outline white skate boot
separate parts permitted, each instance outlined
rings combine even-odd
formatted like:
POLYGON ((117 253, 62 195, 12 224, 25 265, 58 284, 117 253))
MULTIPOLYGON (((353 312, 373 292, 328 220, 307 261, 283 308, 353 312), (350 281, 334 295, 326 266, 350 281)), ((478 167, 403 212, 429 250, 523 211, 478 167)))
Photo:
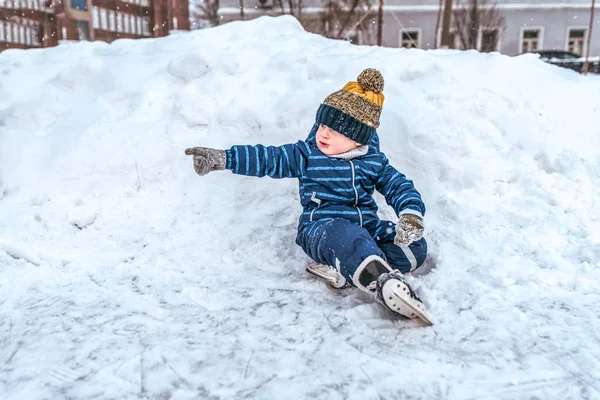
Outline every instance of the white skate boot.
POLYGON ((377 301, 396 314, 404 318, 411 319, 420 319, 428 325, 433 325, 430 319, 425 312, 424 304, 407 282, 399 270, 392 270, 386 262, 380 256, 370 256, 364 260, 358 268, 353 277, 353 282, 356 286, 375 297, 377 301))
POLYGON ((342 289, 350 286, 345 279, 337 269, 329 265, 323 264, 314 263, 309 265, 306 269, 307 272, 316 277, 325 281, 327 285, 334 289, 342 289))
POLYGON ((425 308, 423 303, 398 270, 394 270, 393 272, 381 274, 375 283, 376 291, 376 299, 390 310, 403 317, 411 319, 419 318, 429 325, 434 325, 425 312, 425 308))

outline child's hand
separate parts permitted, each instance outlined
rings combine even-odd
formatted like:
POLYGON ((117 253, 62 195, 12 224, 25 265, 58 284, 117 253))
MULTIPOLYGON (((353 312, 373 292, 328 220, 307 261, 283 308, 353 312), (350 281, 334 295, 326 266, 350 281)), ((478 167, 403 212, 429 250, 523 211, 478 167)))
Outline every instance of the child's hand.
POLYGON ((194 168, 197 174, 201 176, 205 175, 213 171, 224 170, 226 166, 226 154, 224 150, 200 147, 195 147, 193 148, 189 148, 185 150, 185 155, 193 155, 194 168))
POLYGON ((394 239, 394 243, 399 246, 407 246, 416 241, 420 240, 423 236, 424 233, 423 220, 419 215, 412 214, 406 213, 408 214, 401 214, 396 226, 396 235, 394 239))

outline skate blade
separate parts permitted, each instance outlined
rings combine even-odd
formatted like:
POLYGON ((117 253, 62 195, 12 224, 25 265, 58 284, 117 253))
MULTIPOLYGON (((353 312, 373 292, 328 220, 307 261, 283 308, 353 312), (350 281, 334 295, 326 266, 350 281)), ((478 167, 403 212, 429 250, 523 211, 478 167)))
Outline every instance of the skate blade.
POLYGON ((395 296, 399 300, 409 308, 410 308, 413 313, 423 322, 428 326, 432 326, 434 324, 433 323, 424 310, 421 309, 405 299, 405 296, 402 292, 401 296, 394 292, 395 296))

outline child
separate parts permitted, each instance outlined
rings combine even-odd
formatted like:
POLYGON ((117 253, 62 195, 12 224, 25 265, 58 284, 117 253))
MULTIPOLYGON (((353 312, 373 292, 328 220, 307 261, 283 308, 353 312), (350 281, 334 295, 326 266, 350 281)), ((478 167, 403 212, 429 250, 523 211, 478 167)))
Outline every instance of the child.
POLYGON ((200 176, 212 171, 228 169, 237 174, 261 177, 266 175, 275 178, 298 178, 300 195, 303 212, 300 217, 296 242, 317 264, 307 268, 309 272, 328 280, 335 287, 344 287, 348 282, 376 298, 384 306, 398 315, 408 318, 420 318, 430 323, 425 314, 423 304, 402 276, 422 265, 427 254, 427 245, 423 235, 423 220, 425 206, 413 183, 389 164, 388 159, 379 149, 379 140, 376 133, 384 99, 383 90, 384 82, 380 71, 369 68, 361 72, 356 82, 348 82, 343 89, 328 96, 318 109, 314 126, 306 140, 280 146, 233 146, 228 151, 199 147, 186 149, 185 154, 193 155, 194 169, 200 176), (379 220, 377 213, 378 208, 372 196, 376 188, 400 217, 395 228, 392 222, 379 220))

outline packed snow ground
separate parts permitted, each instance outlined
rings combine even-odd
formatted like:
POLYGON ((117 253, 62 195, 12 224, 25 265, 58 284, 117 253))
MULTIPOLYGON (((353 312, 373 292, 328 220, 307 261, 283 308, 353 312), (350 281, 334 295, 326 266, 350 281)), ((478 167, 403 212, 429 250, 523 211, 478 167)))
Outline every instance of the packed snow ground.
MULTIPOLYGON (((299 398, 322 399, 600 399, 600 177, 600 79, 578 75, 528 56, 357 47, 304 32, 294 18, 266 18, 157 39, 65 44, 45 50, 7 51, 0 53, 0 399, 118 398, 181 399, 299 398), (428 207, 426 223, 431 273, 410 278, 437 323, 431 328, 396 320, 356 289, 335 293, 303 272, 309 258, 294 243, 298 213, 297 181, 235 176, 227 171, 198 177, 183 149, 194 145, 227 148, 234 144, 283 144, 307 137, 319 103, 366 67, 380 68, 385 78, 385 103, 379 132, 383 150, 394 165, 415 182, 428 207)), ((381 218, 396 219, 380 195, 381 218)))

